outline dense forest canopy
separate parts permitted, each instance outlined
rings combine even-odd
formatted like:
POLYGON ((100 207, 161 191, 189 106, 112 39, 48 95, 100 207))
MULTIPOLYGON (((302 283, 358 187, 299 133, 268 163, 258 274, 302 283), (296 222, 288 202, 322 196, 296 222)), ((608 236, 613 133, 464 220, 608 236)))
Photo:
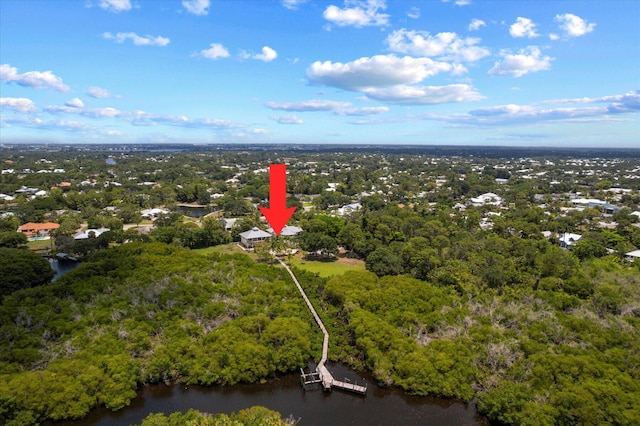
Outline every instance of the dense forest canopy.
MULTIPOLYGON (((132 243, 96 254, 89 261, 50 285, 23 290, 4 297, 1 312, 0 392, 5 420, 30 421, 83 417, 97 403, 116 410, 129 404, 139 384, 176 381, 209 385, 252 382, 307 365, 308 360, 319 357, 321 336, 284 269, 254 262, 244 255, 201 255, 164 244, 132 243)), ((405 276, 378 277, 370 272, 352 272, 326 281, 304 271, 296 271, 331 330, 331 359, 369 368, 381 383, 400 386, 412 393, 470 399, 478 395, 480 411, 503 423, 526 424, 531 418, 540 423, 632 424, 639 414, 636 402, 640 396, 638 320, 639 278, 638 269, 629 269, 610 258, 585 263, 581 273, 592 289, 584 295, 562 284, 564 270, 578 267, 576 262, 551 271, 551 281, 537 289, 526 279, 496 289, 471 272, 472 261, 456 259, 446 278, 428 282, 405 276)))

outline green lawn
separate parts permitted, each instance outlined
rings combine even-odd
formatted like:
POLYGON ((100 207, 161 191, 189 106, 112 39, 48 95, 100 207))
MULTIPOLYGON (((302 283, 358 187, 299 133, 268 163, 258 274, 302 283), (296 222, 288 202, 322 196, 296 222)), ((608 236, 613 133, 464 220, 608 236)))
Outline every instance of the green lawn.
POLYGON ((37 240, 35 241, 28 241, 27 243, 27 247, 32 250, 34 249, 39 250, 47 250, 51 248, 52 242, 51 240, 37 240))
POLYGON ((232 243, 199 249, 195 249, 192 251, 205 255, 211 253, 225 253, 230 254, 241 253, 246 254, 255 260, 259 257, 252 251, 246 251, 239 247, 237 243, 232 243))
MULTIPOLYGON (((365 271, 365 266, 364 261, 353 259, 340 258, 334 262, 329 262, 311 261, 303 259, 300 254, 291 257, 291 265, 301 269, 316 273, 323 277, 338 275, 350 270, 365 271)), ((195 249, 192 251, 205 255, 211 253, 229 253, 227 254, 241 253, 246 254, 256 261, 259 257, 252 251, 246 251, 239 247, 237 243, 232 243, 201 249, 195 249)), ((285 262, 289 262, 287 258, 284 258, 285 262)))
MULTIPOLYGON (((306 260, 299 256, 293 256, 291 260, 291 265, 301 269, 316 273, 323 277, 327 277, 335 275, 338 275, 350 270, 365 271, 365 266, 364 261, 353 259, 340 258, 334 262, 323 262, 306 260)), ((285 261, 289 261, 286 258, 285 261)))

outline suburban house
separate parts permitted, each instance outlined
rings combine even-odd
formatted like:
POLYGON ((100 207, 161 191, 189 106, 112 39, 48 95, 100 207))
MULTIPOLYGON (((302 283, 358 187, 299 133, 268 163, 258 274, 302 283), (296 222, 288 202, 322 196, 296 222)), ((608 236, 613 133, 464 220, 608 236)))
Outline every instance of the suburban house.
POLYGON ((74 235, 74 240, 83 240, 91 238, 92 233, 93 237, 97 238, 98 237, 104 233, 110 231, 110 229, 106 228, 100 228, 98 229, 88 229, 85 231, 81 231, 74 235))
POLYGON ((494 193, 489 192, 489 193, 482 194, 477 197, 470 198, 470 202, 471 202, 473 206, 496 205, 496 206, 501 205, 503 201, 501 197, 494 193))
POLYGON ((151 209, 146 209, 141 211, 140 213, 143 218, 151 219, 155 219, 156 218, 161 214, 166 214, 164 215, 171 213, 167 210, 166 210, 158 208, 153 208, 151 209))
POLYGON ((238 218, 223 218, 218 221, 220 224, 225 230, 225 231, 230 232, 235 224, 237 222, 238 218))
POLYGON ((359 202, 353 203, 343 206, 338 209, 338 214, 341 215, 346 215, 361 210, 363 206, 359 203, 357 203, 359 202))
POLYGON ((582 238, 582 235, 570 233, 564 233, 559 237, 560 246, 563 248, 571 250, 574 244, 582 238))
POLYGON ((44 223, 34 223, 30 222, 24 224, 18 228, 17 232, 20 232, 26 235, 30 240, 35 239, 48 239, 51 231, 58 229, 60 226, 59 224, 50 222, 44 223))
MULTIPOLYGON (((282 229, 280 235, 280 236, 285 237, 296 237, 297 235, 303 231, 301 227, 285 225, 282 229)), ((267 228, 267 232, 273 236, 275 233, 272 228, 267 228)))
POLYGON ((640 259, 640 250, 635 250, 625 254, 625 258, 629 261, 634 261, 640 259))
POLYGON ((251 248, 255 247, 255 244, 261 242, 270 240, 272 236, 271 234, 256 227, 255 227, 250 230, 240 233, 241 244, 247 248, 251 248))

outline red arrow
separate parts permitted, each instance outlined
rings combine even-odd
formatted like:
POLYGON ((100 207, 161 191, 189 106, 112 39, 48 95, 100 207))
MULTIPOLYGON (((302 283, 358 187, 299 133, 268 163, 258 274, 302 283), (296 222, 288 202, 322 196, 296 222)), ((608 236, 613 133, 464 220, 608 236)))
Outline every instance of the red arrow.
POLYGON ((269 208, 259 206, 259 208, 273 229, 276 235, 280 235, 282 229, 286 224, 296 209, 297 207, 286 208, 286 164, 270 164, 270 195, 269 208))

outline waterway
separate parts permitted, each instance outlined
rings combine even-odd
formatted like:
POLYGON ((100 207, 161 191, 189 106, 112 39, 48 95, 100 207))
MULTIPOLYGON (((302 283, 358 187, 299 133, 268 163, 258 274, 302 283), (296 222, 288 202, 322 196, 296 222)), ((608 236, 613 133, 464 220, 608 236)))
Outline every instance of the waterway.
POLYGON ((80 265, 80 262, 66 261, 62 261, 62 262, 57 259, 49 258, 49 262, 52 268, 56 272, 52 280, 53 281, 57 280, 60 277, 66 273, 74 269, 80 265))
POLYGON ((197 206, 181 205, 177 205, 177 211, 186 216, 196 218, 200 218, 213 211, 213 208, 206 206, 197 206))
POLYGON ((212 387, 176 385, 171 386, 161 385, 146 386, 138 392, 138 397, 126 408, 117 412, 112 412, 102 407, 93 410, 86 419, 70 422, 54 422, 54 426, 97 426, 138 424, 150 413, 170 413, 178 411, 184 412, 192 408, 211 413, 229 413, 257 405, 264 406, 281 413, 283 417, 297 420, 299 426, 332 425, 424 425, 428 424, 448 426, 469 425, 489 425, 488 419, 477 415, 474 403, 466 404, 455 400, 410 396, 397 389, 384 389, 373 384, 373 378, 367 374, 359 377, 342 365, 328 365, 335 377, 341 379, 348 377, 361 383, 363 379, 369 382, 367 396, 360 396, 335 390, 326 394, 318 386, 305 391, 301 386, 298 374, 291 374, 271 380, 264 384, 243 384, 223 387, 219 386, 212 387))

